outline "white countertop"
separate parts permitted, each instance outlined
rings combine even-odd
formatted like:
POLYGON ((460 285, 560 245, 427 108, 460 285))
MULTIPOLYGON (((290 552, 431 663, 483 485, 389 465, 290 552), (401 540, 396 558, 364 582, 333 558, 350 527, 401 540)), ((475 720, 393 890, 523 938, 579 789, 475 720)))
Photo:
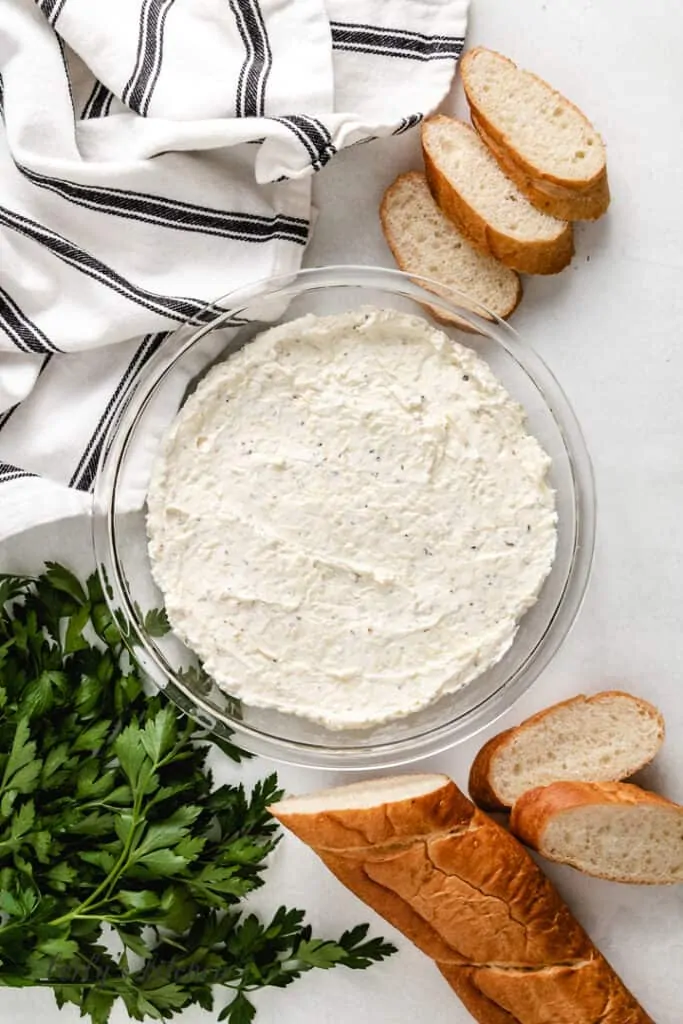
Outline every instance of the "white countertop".
MULTIPOLYGON (((599 498, 598 548, 591 587, 576 626, 555 661, 497 728, 513 724, 534 710, 575 693, 617 686, 643 695, 658 704, 667 718, 668 741, 645 782, 683 803, 683 386, 683 288, 683 208, 681 204, 683 63, 680 59, 683 7, 668 0, 520 0, 473 0, 469 43, 493 46, 550 80, 588 113, 607 140, 613 202, 607 219, 577 230, 577 254, 571 268, 555 278, 529 280, 513 325, 542 354, 563 385, 581 421, 594 462, 599 498)), ((631 887, 593 880, 556 865, 547 869, 574 911, 658 1024, 680 1024, 683 1014, 683 888, 631 887)), ((400 955, 367 972, 313 972, 286 990, 259 995, 257 1024, 411 1024, 416 1020, 466 1024, 471 1020, 430 962, 399 937, 400 955)), ((376 217, 381 192, 399 171, 420 166, 416 133, 345 152, 317 178, 317 202, 321 212, 307 265, 354 262, 392 266, 376 217)), ((307 908, 315 929, 330 936, 352 923, 370 919, 374 932, 396 937, 390 928, 343 890, 310 853, 289 837, 282 842, 255 905, 270 909, 282 902, 307 908)), ((38 568, 45 557, 57 558, 85 571, 91 565, 82 522, 72 521, 18 537, 0 551, 1 569, 38 568)), ((76 1010, 57 1011, 49 992, 0 991, 0 1018, 13 1024, 33 1024, 37 1016, 50 1024, 76 1024, 76 1010)), ((424 768, 447 772, 462 786, 481 738, 423 763, 424 768)), ((279 779, 292 792, 340 781, 340 776, 282 767, 279 779)), ((273 767, 258 760, 241 769, 227 766, 224 777, 253 780, 273 767)), ((215 1016, 192 1010, 182 1020, 192 1024, 215 1020, 215 1016)), ((112 1017, 115 1024, 128 1019, 120 1008, 112 1017)), ((453 109, 463 110, 458 89, 453 109)))

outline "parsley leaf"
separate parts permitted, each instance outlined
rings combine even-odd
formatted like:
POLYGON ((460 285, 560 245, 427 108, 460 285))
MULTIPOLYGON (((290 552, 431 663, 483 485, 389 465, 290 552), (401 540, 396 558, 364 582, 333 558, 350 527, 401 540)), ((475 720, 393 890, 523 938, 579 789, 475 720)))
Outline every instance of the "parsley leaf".
MULTIPOLYGON (((393 947, 381 939, 367 939, 367 925, 358 926, 335 940, 313 937, 301 910, 280 907, 269 922, 241 911, 241 899, 262 884, 267 858, 278 842, 277 825, 266 809, 282 795, 275 774, 261 780, 249 794, 241 784, 214 787, 205 763, 213 745, 237 762, 246 755, 224 738, 217 739, 176 711, 162 695, 146 696, 95 574, 83 585, 69 570, 49 562, 39 578, 0 575, 0 987, 50 987, 59 1006, 73 1003, 92 1024, 107 1024, 118 1001, 132 1020, 169 1019, 192 1005, 213 1012, 215 995, 222 990, 218 1019, 234 1024, 251 1024, 256 1012, 249 993, 263 987, 285 987, 309 970, 342 966, 360 970, 391 955, 393 947)), ((169 629, 165 613, 154 610, 143 617, 147 631, 159 637, 169 629)))

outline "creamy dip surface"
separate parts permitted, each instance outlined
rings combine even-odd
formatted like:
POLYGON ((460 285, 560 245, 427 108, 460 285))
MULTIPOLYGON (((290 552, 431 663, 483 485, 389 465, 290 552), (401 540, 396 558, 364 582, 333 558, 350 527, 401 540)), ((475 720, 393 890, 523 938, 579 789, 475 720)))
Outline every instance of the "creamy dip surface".
POLYGON ((209 372, 175 419, 154 469, 148 499, 149 546, 154 576, 163 592, 170 623, 221 687, 247 704, 301 715, 335 729, 365 727, 410 714, 473 680, 500 659, 513 642, 519 619, 534 603, 554 560, 557 530, 554 493, 547 480, 550 458, 526 429, 524 412, 499 384, 485 362, 419 317, 366 307, 331 317, 306 316, 269 330, 209 372))

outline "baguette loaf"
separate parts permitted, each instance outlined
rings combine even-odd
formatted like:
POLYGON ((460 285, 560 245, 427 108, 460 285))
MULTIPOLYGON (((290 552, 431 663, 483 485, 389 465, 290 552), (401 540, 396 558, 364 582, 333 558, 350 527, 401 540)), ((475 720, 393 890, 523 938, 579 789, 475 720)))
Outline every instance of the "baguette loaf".
POLYGON ((605 147, 600 136, 582 112, 541 78, 520 68, 499 53, 480 47, 468 52, 461 62, 462 79, 473 122, 503 170, 535 205, 554 216, 573 220, 598 218, 606 211, 610 200, 607 176, 605 147))
POLYGON ((638 884, 670 884, 683 882, 683 808, 658 795, 624 783, 559 782, 525 793, 514 806, 510 821, 512 832, 548 859, 568 864, 588 874, 615 881, 638 884))
POLYGON ((276 818, 312 848, 343 883, 435 960, 442 974, 480 1024, 606 1024, 654 1024, 594 946, 535 863, 514 838, 476 808, 445 775, 408 775, 385 779, 375 779, 280 802, 270 809, 276 818))
POLYGON ((572 226, 536 209, 501 169, 475 130, 464 122, 437 114, 424 122, 421 135, 427 180, 438 205, 479 250, 494 257, 515 270, 532 274, 550 274, 559 272, 570 263, 574 251, 572 226))
POLYGON ((581 695, 552 706, 532 716, 516 727, 494 736, 479 751, 470 769, 469 792, 474 802, 484 809, 497 810, 511 807, 526 791, 558 781, 620 781, 636 773, 654 758, 664 739, 664 721, 659 711, 649 702, 620 691, 606 691, 588 697, 581 695))
MULTIPOLYGON (((400 175, 385 192, 380 209, 382 227, 388 244, 399 266, 405 271, 431 279, 444 285, 444 295, 451 289, 458 290, 501 318, 509 316, 519 303, 522 292, 520 280, 517 274, 491 257, 478 251, 454 224, 441 211, 432 197, 424 173, 410 172, 400 175)), ((438 286, 433 291, 439 295, 438 286)))

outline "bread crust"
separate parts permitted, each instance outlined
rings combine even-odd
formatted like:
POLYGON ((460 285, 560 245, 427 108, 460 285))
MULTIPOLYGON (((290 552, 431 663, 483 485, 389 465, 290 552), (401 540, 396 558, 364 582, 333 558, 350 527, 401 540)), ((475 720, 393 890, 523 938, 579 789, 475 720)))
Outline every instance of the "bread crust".
MULTIPOLYGON (((400 269, 409 273, 417 273, 414 269, 407 266, 402 257, 400 244, 390 224, 389 207, 395 194, 406 180, 424 179, 424 173, 416 171, 412 171, 399 175, 386 190, 381 201, 379 213, 383 234, 395 260, 400 269)), ((436 307, 427 306, 428 311, 439 322, 448 326, 456 326, 463 330, 471 331, 469 325, 455 316, 446 318, 436 307)), ((506 319, 514 312, 522 298, 523 291, 520 278, 516 274, 516 291, 510 305, 501 311, 492 311, 502 319, 506 319)), ((418 283, 435 294, 440 294, 437 288, 432 288, 420 279, 418 283)), ((448 292, 448 287, 444 285, 444 290, 448 292)))
POLYGON ((437 161, 430 150, 429 137, 430 127, 436 123, 447 123, 453 120, 442 115, 436 115, 423 123, 421 136, 426 175, 433 196, 441 209, 479 250, 496 258, 505 265, 520 272, 542 275, 558 273, 570 263, 574 252, 572 224, 566 222, 556 238, 548 240, 522 241, 500 231, 487 222, 478 211, 467 202, 439 167, 437 161))
POLYGON ((527 722, 522 725, 508 729, 490 738, 478 752, 470 768, 468 787, 469 794, 476 805, 485 810, 492 811, 507 810, 509 805, 502 801, 494 789, 491 782, 491 767, 497 753, 502 749, 509 738, 527 722))
POLYGON ((272 814, 316 852, 343 883, 433 958, 443 975, 480 1024, 590 1024, 654 1024, 594 946, 531 857, 513 837, 471 804, 450 780, 435 775, 434 790, 423 796, 358 808, 324 810, 308 813, 283 801, 271 808, 272 814))
POLYGON ((573 190, 541 179, 533 178, 515 158, 515 152, 497 140, 493 134, 487 131, 483 121, 471 110, 472 123, 505 174, 513 181, 530 202, 540 210, 562 220, 573 221, 591 221, 599 219, 608 209, 610 202, 610 191, 606 172, 601 176, 592 189, 584 191, 573 190))
MULTIPOLYGON (((510 819, 510 830, 527 845, 541 853, 546 859, 567 864, 587 874, 608 880, 634 884, 667 884, 655 879, 636 880, 623 874, 592 871, 569 858, 557 856, 544 849, 544 835, 546 829, 554 817, 567 811, 592 806, 656 806, 676 810, 683 816, 683 807, 657 794, 628 783, 616 782, 599 783, 593 782, 573 782, 565 781, 531 790, 522 795, 513 807, 510 819)), ((673 878, 668 884, 675 884, 673 878)))
MULTIPOLYGON (((623 691, 609 690, 588 696, 581 694, 545 708, 526 719, 517 726, 506 730, 489 739, 476 756, 470 770, 468 786, 470 797, 480 807, 486 810, 506 810, 510 807, 493 788, 492 777, 492 767, 496 756, 512 738, 543 721, 561 709, 581 704, 597 704, 615 697, 625 698, 636 703, 659 723, 659 747, 664 740, 665 730, 664 720, 658 709, 648 701, 623 691)), ((629 777, 649 764, 655 755, 656 751, 649 757, 635 761, 632 768, 625 777, 629 777)))
MULTIPOLYGON (((562 178, 535 165, 525 158, 513 145, 502 129, 498 127, 482 108, 475 98, 469 80, 469 69, 479 53, 486 52, 493 53, 500 60, 541 83, 560 102, 575 111, 593 132, 594 127, 583 112, 542 78, 517 66, 512 60, 497 52, 478 47, 468 52, 461 60, 460 67, 463 85, 474 123, 505 171, 532 200, 531 191, 538 195, 540 200, 552 202, 553 192, 557 201, 554 209, 571 209, 570 200, 576 196, 575 208, 580 215, 573 214, 570 219, 596 219, 606 211, 609 201, 606 160, 598 172, 586 179, 562 178), (579 201, 582 195, 587 198, 583 208, 579 201), (563 199, 568 205, 562 208, 563 199)), ((540 207, 558 216, 550 207, 540 207)))

